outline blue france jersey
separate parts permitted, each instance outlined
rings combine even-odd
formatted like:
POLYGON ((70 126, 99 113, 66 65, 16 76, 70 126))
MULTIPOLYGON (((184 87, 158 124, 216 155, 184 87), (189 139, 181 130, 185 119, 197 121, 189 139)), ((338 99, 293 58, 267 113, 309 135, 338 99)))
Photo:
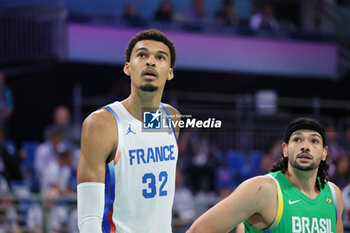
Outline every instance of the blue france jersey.
MULTIPOLYGON (((142 132, 142 122, 133 117, 126 109, 121 102, 115 102, 105 107, 114 114, 118 127, 118 148, 114 160, 106 165, 105 194, 105 202, 103 222, 103 233, 111 232, 126 233, 171 233, 171 226, 172 208, 174 197, 176 164, 178 156, 178 150, 175 132, 162 132, 158 131, 152 132, 142 132)), ((161 114, 169 114, 165 106, 161 104, 161 114)))

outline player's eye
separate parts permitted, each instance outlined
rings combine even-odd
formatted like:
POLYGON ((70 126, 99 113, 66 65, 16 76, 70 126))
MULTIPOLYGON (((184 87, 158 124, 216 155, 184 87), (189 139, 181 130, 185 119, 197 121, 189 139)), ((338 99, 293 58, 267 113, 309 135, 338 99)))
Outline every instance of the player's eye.
POLYGON ((312 143, 314 144, 318 144, 319 142, 319 140, 317 139, 312 139, 312 143))
POLYGON ((295 142, 301 142, 301 138, 299 137, 294 137, 293 140, 295 142))
POLYGON ((166 59, 165 56, 161 55, 158 55, 157 58, 158 60, 162 60, 162 61, 166 59))
POLYGON ((138 58, 139 57, 143 58, 146 57, 146 54, 142 52, 138 54, 138 58))

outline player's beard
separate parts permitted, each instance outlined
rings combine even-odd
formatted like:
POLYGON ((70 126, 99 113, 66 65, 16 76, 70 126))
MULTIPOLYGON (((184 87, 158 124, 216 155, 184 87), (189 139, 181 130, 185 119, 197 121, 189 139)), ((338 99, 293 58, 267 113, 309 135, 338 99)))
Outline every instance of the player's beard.
POLYGON ((297 162, 297 158, 293 159, 295 160, 290 160, 289 158, 289 164, 290 162, 291 166, 299 170, 304 171, 310 171, 315 169, 319 166, 321 159, 320 157, 319 161, 313 161, 310 165, 304 166, 300 164, 297 162))
POLYGON ((146 85, 142 85, 141 84, 140 89, 146 92, 153 92, 157 90, 159 88, 151 84, 144 84, 146 85))

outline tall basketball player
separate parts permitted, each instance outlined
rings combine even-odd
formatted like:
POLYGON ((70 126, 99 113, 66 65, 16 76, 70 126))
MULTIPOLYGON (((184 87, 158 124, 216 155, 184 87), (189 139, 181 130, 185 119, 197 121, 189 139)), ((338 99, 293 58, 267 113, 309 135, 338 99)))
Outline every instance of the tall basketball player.
POLYGON ((179 128, 174 129, 171 124, 172 132, 143 132, 142 127, 142 110, 147 107, 152 108, 156 107, 155 118, 162 114, 175 120, 179 120, 179 112, 170 105, 160 103, 166 81, 173 79, 173 70, 176 58, 174 43, 164 34, 156 30, 147 30, 139 33, 129 41, 125 54, 124 73, 131 78, 131 93, 128 98, 120 102, 115 102, 101 109, 94 112, 85 119, 82 129, 81 152, 78 168, 78 225, 81 233, 133 232, 154 233, 171 233, 171 214, 174 196, 176 163, 178 154, 177 141, 179 128))

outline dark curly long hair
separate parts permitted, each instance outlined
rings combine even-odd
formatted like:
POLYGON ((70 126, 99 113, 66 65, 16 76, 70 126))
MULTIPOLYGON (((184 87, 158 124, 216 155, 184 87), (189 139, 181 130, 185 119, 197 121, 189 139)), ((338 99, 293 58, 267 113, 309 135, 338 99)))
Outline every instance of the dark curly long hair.
MULTIPOLYGON (((319 166, 318 169, 317 175, 318 179, 316 181, 316 186, 317 186, 319 190, 324 188, 325 184, 329 179, 329 166, 327 162, 325 161, 321 161, 319 166)), ((287 158, 284 157, 277 162, 276 162, 270 170, 272 172, 278 171, 281 170, 284 174, 287 170, 288 166, 288 158, 287 158)))

